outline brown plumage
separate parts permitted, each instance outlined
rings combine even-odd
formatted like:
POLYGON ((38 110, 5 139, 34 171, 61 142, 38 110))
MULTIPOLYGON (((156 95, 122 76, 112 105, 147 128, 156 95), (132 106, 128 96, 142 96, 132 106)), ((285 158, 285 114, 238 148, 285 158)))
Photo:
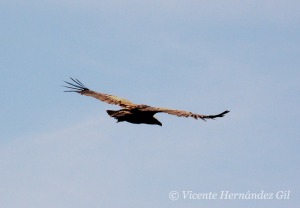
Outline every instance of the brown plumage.
POLYGON ((161 122, 158 121, 154 116, 154 114, 159 113, 165 113, 182 117, 191 117, 195 119, 201 119, 205 121, 207 119, 213 119, 218 117, 222 117, 229 112, 228 110, 216 115, 208 115, 196 114, 191 112, 180 110, 169 109, 167 108, 153 107, 146 105, 140 104, 142 105, 135 104, 130 101, 129 100, 112 95, 93 91, 84 86, 79 80, 71 78, 74 83, 66 82, 69 86, 63 86, 70 89, 64 92, 76 92, 86 96, 90 96, 100 100, 109 104, 118 105, 123 109, 117 110, 107 110, 107 112, 111 117, 115 118, 119 122, 125 121, 136 124, 142 124, 140 123, 158 125, 162 126, 161 122))

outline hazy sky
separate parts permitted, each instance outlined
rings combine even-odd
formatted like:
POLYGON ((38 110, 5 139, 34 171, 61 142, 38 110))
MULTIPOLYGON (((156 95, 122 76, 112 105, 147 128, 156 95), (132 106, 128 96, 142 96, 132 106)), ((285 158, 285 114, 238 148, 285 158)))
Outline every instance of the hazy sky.
POLYGON ((1 0, 0 5, 0 61, 1 65, 0 124, 1 135, 0 146, 0 208, 56 208, 141 207, 146 208, 161 207, 190 208, 207 207, 214 208, 229 207, 233 208, 248 207, 264 208, 300 207, 299 127, 300 85, 300 2, 289 0, 284 1, 256 0, 251 1, 153 0, 138 1, 134 0, 72 0, 16 1, 1 0), (188 110, 196 113, 213 114, 228 110, 232 111, 226 117, 206 122, 160 114, 156 116, 164 126, 136 125, 125 123, 117 123, 104 110, 117 108, 90 98, 71 93, 63 93, 62 83, 70 76, 75 77, 91 89, 124 97, 137 103, 188 110), (195 193, 216 193, 219 198, 222 191, 237 193, 274 193, 273 200, 262 200, 184 199, 185 190, 195 193), (284 200, 276 199, 275 194, 279 191, 290 191, 289 199, 284 200), (174 201, 169 198, 170 191, 178 191, 179 199, 174 201))

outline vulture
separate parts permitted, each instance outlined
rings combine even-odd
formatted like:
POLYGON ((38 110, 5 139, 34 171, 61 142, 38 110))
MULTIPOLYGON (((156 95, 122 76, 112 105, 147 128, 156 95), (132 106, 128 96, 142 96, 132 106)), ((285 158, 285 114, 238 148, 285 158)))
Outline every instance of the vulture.
POLYGON ((63 92, 74 92, 78 93, 82 95, 89 96, 93 97, 109 104, 117 105, 122 108, 119 110, 107 110, 108 115, 114 118, 119 122, 123 122, 124 121, 135 124, 144 124, 157 125, 162 126, 162 123, 153 116, 157 113, 165 113, 173 115, 180 117, 191 117, 195 119, 201 119, 205 121, 207 119, 214 119, 218 117, 222 117, 230 111, 227 110, 219 114, 213 115, 206 115, 198 114, 187 111, 171 109, 167 108, 155 107, 143 104, 135 104, 130 101, 129 100, 112 95, 93 91, 88 88, 77 79, 69 78, 74 82, 63 81, 69 86, 62 86, 69 89, 63 92))

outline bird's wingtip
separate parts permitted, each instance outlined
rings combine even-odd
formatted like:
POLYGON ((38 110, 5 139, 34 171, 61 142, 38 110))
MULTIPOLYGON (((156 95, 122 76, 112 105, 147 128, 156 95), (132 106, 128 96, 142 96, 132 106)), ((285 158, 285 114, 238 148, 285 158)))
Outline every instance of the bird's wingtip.
POLYGON ((75 79, 71 77, 70 78, 74 83, 69 82, 65 81, 64 82, 69 85, 67 86, 63 85, 62 87, 68 88, 72 90, 67 90, 63 92, 75 92, 79 93, 86 90, 89 90, 86 86, 81 83, 78 79, 75 79))

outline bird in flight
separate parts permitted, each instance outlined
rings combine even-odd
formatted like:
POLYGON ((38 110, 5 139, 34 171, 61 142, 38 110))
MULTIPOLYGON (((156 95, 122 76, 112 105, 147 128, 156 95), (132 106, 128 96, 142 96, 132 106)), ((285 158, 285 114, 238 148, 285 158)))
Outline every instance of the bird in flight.
POLYGON ((227 110, 219 114, 213 115, 203 115, 181 110, 170 109, 168 108, 154 107, 142 104, 135 104, 128 100, 123 98, 108 94, 96 92, 91 90, 81 83, 78 79, 69 78, 74 82, 73 83, 64 81, 69 86, 62 86, 69 89, 64 92, 76 92, 82 95, 89 96, 93 97, 109 104, 117 105, 122 108, 119 110, 107 110, 108 115, 114 118, 119 122, 123 122, 124 121, 135 124, 146 124, 157 125, 162 126, 162 123, 153 116, 157 113, 165 113, 178 116, 179 117, 191 117, 195 119, 201 119, 205 121, 207 119, 214 119, 218 117, 222 117, 230 111, 227 110))

